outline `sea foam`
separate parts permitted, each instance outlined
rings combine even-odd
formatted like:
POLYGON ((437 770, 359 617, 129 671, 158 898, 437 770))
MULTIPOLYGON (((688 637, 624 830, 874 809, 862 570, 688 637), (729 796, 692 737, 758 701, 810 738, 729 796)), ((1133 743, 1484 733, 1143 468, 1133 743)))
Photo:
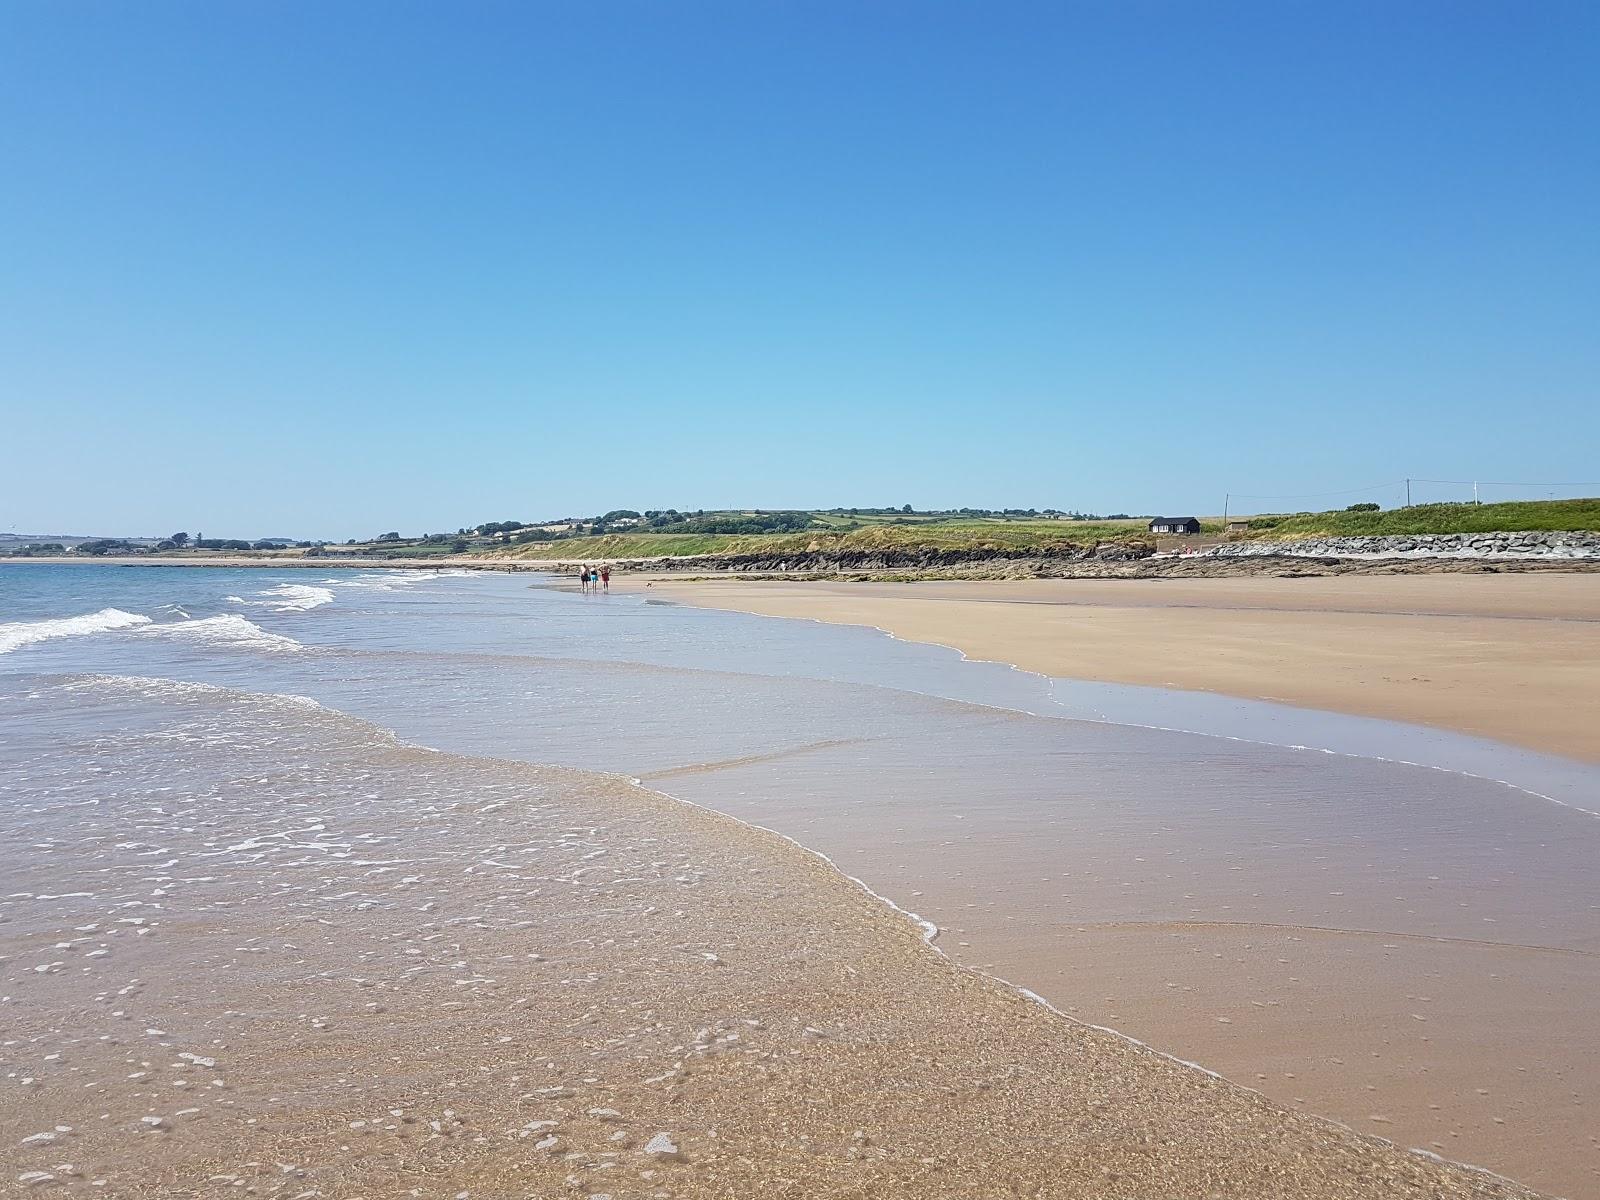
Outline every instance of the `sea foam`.
POLYGON ((172 637, 215 645, 286 651, 297 651, 303 649, 302 644, 292 638, 268 632, 244 617, 234 614, 225 614, 180 622, 142 625, 140 633, 172 637))
POLYGON ((427 570, 418 569, 399 569, 380 574, 365 574, 353 579, 347 578, 325 581, 341 587, 391 592, 423 582, 448 578, 470 577, 472 572, 461 569, 427 570))
POLYGON ((231 602, 252 607, 266 607, 279 612, 305 612, 333 602, 334 594, 329 588, 297 584, 283 584, 258 593, 267 599, 247 600, 237 596, 227 597, 231 602))
POLYGON ((149 625, 150 617, 113 608, 106 608, 94 613, 77 616, 29 622, 0 623, 0 653, 7 653, 33 643, 54 639, 90 635, 98 633, 149 625))
POLYGON ((274 708, 310 711, 344 717, 312 698, 295 694, 246 692, 206 682, 180 680, 157 676, 132 676, 116 674, 96 674, 73 677, 61 685, 63 691, 87 693, 119 698, 136 698, 170 702, 195 700, 237 704, 260 708, 274 708))

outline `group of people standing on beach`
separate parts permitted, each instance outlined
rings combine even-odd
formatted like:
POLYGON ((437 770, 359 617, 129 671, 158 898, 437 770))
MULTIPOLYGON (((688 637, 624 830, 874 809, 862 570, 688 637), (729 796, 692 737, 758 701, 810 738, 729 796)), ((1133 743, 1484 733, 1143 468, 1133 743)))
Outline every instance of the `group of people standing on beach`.
POLYGON ((609 591, 610 571, 609 567, 596 568, 585 566, 580 569, 580 583, 582 591, 586 593, 592 591, 609 591))

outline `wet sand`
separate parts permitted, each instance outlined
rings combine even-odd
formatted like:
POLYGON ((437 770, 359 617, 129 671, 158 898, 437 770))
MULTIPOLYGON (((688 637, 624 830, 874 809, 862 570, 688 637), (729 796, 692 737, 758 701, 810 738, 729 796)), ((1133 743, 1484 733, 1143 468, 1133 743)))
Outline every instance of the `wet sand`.
POLYGON ((952 646, 975 658, 1000 661, 1056 676, 1218 693, 1439 727, 1600 763, 1600 574, 1531 574, 1191 580, 1059 580, 893 583, 690 581, 669 578, 614 580, 614 586, 650 590, 654 596, 699 606, 879 627, 908 640, 952 646))
POLYGON ((132 686, 147 705, 152 684, 78 685, 78 760, 51 763, 48 796, 15 811, 0 858, 7 882, 1 902, 0 1194, 160 1197, 647 1197, 1526 1197, 1527 1191, 1280 1108, 1258 1095, 1061 1016, 936 954, 918 928, 811 855, 776 837, 606 777, 407 749, 366 724, 294 701, 265 701, 198 685, 173 685, 154 722, 117 692, 132 686))
POLYGON ((939 945, 955 959, 1026 986, 1081 1019, 1118 1029, 1295 1106, 1575 1197, 1600 1193, 1600 1148, 1594 1118, 1600 1099, 1600 887, 1600 819, 1535 797, 1438 771, 1244 746, 1230 759, 1213 739, 1173 733, 1155 747, 1144 730, 1105 730, 1092 762, 1061 729, 1058 753, 1040 752, 1042 718, 997 714, 947 745, 925 738, 826 746, 785 758, 781 784, 765 764, 728 763, 646 782, 793 835, 940 926, 939 945))

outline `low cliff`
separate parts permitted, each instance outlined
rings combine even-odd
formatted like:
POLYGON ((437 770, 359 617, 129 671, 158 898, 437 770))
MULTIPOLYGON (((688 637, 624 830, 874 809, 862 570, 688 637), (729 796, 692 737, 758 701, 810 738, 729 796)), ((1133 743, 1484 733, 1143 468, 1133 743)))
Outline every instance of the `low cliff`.
MULTIPOLYGON (((682 556, 616 561, 616 569, 655 572, 714 572, 774 574, 841 574, 883 572, 971 572, 998 571, 1021 574, 1047 574, 1085 563, 1131 563, 1149 558, 1156 550, 1149 540, 1131 539, 1125 541, 1088 544, 1057 543, 1027 547, 995 546, 946 547, 913 545, 854 549, 830 548, 682 556)), ((575 568, 580 564, 563 562, 555 566, 575 568)))

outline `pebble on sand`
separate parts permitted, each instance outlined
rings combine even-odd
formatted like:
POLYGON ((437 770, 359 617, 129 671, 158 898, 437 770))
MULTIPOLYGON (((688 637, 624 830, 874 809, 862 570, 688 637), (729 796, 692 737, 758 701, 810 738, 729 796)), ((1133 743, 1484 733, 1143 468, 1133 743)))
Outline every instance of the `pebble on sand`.
POLYGON ((659 1160, 676 1160, 681 1159, 682 1153, 679 1145, 672 1135, 666 1132, 659 1132, 650 1138, 643 1148, 645 1154, 659 1160))

